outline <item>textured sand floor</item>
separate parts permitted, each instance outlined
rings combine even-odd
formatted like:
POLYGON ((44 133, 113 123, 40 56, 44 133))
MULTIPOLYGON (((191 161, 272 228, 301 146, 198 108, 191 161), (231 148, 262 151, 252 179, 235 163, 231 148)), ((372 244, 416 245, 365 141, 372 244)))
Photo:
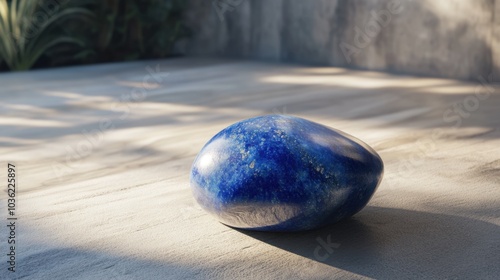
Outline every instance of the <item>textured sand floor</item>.
POLYGON ((6 165, 9 161, 17 166, 17 272, 7 272, 7 226, 0 227, 0 279, 304 279, 357 278, 406 279, 498 279, 500 256, 500 88, 485 84, 403 76, 341 69, 269 64, 242 61, 182 58, 162 61, 149 61, 0 74, 0 183, 0 219, 7 225, 6 165), (209 138, 226 126, 241 119, 269 113, 283 113, 299 116, 340 129, 363 140, 377 150, 385 162, 384 180, 367 207, 351 219, 330 227, 304 233, 282 234, 238 231, 218 223, 195 204, 189 189, 189 170, 195 155, 209 138))

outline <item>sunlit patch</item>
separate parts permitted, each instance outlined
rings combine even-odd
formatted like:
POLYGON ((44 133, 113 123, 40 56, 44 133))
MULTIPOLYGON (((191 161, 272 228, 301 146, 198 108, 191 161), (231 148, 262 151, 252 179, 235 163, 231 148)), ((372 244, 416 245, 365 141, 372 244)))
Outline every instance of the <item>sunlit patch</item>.
POLYGON ((161 84, 149 81, 145 82, 141 82, 125 81, 119 81, 121 82, 117 82, 117 84, 124 86, 136 88, 151 89, 155 89, 161 87, 161 84))
POLYGON ((210 154, 205 154, 199 161, 199 168, 206 169, 208 169, 213 163, 213 156, 210 154))
POLYGON ((231 146, 231 141, 225 138, 221 138, 213 141, 205 148, 204 153, 197 161, 196 164, 200 173, 205 174, 211 173, 215 167, 219 165, 228 159, 229 155, 228 153, 223 151, 228 151, 227 147, 231 146))
MULTIPOLYGON (((359 161, 363 161, 364 159, 356 148, 353 143, 348 140, 342 137, 328 136, 321 134, 312 133, 308 135, 309 140, 313 142, 318 145, 328 148, 335 151, 335 153, 339 154, 351 159, 359 161)), ((351 137, 350 135, 344 134, 343 137, 351 137)), ((369 147, 363 143, 364 148, 369 147)))
POLYGON ((331 75, 333 76, 326 75, 322 76, 306 75, 276 75, 262 78, 261 81, 269 83, 288 84, 311 85, 326 85, 347 87, 356 88, 369 88, 367 89, 396 87, 407 88, 416 88, 436 86, 441 86, 449 81, 441 79, 436 79, 432 78, 426 79, 420 79, 416 81, 414 79, 406 78, 395 79, 389 76, 385 77, 370 77, 370 75, 361 75, 357 76, 347 75, 331 75))
POLYGON ((31 119, 9 117, 5 117, 0 119, 0 125, 10 125, 14 126, 33 127, 68 127, 69 125, 63 122, 54 120, 31 119))
POLYGON ((337 74, 344 73, 349 70, 344 69, 346 68, 325 67, 313 67, 309 68, 301 68, 294 71, 294 72, 308 74, 337 74))
POLYGON ((29 111, 29 113, 40 113, 47 114, 56 113, 57 111, 53 109, 49 108, 45 108, 33 105, 25 104, 2 104, 0 107, 4 107, 8 109, 16 110, 21 111, 29 111))
POLYGON ((78 93, 72 92, 53 91, 52 91, 44 91, 44 94, 48 96, 60 97, 64 98, 73 99, 80 99, 85 97, 87 97, 83 95, 78 93))
POLYGON ((310 133, 308 136, 308 138, 316 144, 326 147, 331 147, 332 139, 329 137, 325 137, 324 135, 320 134, 310 133))
POLYGON ((451 85, 447 86, 427 87, 423 93, 421 94, 430 94, 451 95, 468 95, 476 93, 477 85, 473 85, 462 83, 464 84, 451 85))

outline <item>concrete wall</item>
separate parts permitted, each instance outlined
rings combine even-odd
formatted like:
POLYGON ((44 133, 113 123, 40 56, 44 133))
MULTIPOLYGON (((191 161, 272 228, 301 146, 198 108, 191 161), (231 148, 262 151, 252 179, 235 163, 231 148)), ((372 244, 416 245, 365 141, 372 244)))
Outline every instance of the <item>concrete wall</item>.
POLYGON ((184 44, 185 53, 197 55, 215 55, 302 63, 306 64, 338 66, 442 77, 477 80, 479 76, 488 77, 491 73, 498 81, 500 64, 500 0, 306 0, 214 0, 190 0, 186 19, 193 31, 193 37, 184 44))

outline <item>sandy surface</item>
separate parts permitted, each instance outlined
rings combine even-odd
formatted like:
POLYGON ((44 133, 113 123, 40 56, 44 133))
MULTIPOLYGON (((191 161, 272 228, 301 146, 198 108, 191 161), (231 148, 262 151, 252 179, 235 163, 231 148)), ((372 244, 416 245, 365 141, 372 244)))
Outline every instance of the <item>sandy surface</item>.
POLYGON ((500 269, 500 88, 451 80, 422 78, 331 68, 314 68, 224 60, 192 59, 173 59, 0 74, 0 179, 2 183, 0 215, 3 224, 7 224, 6 163, 15 163, 17 170, 16 273, 7 272, 7 226, 0 227, 0 279, 331 279, 335 278, 422 279, 498 279, 500 269), (220 224, 196 205, 189 190, 189 170, 195 155, 209 138, 226 126, 241 119, 269 113, 282 113, 296 115, 340 129, 363 140, 377 150, 385 162, 384 180, 367 207, 351 219, 329 227, 310 232, 287 234, 238 231, 220 224))

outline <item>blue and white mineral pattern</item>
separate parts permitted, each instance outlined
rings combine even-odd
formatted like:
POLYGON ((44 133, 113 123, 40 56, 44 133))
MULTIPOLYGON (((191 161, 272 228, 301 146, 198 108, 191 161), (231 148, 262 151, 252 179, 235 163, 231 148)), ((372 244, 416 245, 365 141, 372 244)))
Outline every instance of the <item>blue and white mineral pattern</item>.
POLYGON ((241 121, 224 129, 214 136, 202 149, 193 163, 190 180, 194 197, 203 209, 216 216, 220 222, 235 228, 264 231, 298 231, 312 229, 331 224, 355 214, 365 206, 374 193, 382 178, 383 172, 383 163, 380 157, 371 147, 354 137, 340 131, 297 117, 281 115, 266 115, 241 121))

